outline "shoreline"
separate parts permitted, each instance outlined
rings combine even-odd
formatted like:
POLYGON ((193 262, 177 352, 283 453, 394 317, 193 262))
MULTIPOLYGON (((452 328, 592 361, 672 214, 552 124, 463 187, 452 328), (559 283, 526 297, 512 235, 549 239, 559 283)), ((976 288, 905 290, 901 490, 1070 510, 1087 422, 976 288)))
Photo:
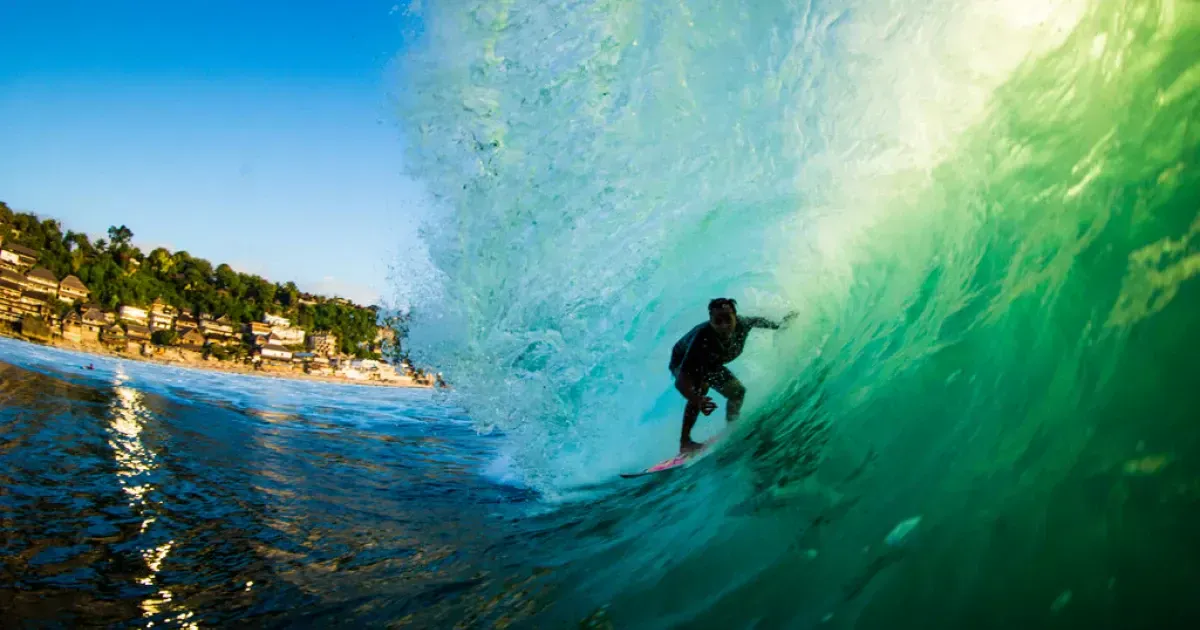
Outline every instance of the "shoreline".
POLYGON ((112 350, 99 343, 77 343, 59 338, 44 341, 31 339, 13 331, 0 329, 0 336, 28 344, 55 348, 95 356, 130 360, 166 366, 244 375, 339 384, 414 389, 434 389, 433 383, 421 383, 410 378, 394 381, 371 379, 355 379, 332 375, 311 374, 287 368, 261 369, 248 364, 217 360, 191 359, 182 356, 176 348, 156 347, 156 355, 147 356, 137 352, 121 352, 112 350))

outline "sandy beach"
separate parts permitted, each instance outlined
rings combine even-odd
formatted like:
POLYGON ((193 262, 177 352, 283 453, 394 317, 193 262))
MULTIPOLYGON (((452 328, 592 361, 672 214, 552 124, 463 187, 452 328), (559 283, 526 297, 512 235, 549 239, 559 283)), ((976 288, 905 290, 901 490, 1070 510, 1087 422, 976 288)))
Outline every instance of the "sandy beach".
POLYGON ((259 364, 198 358, 196 353, 172 347, 153 347, 153 354, 146 355, 142 352, 114 350, 100 343, 78 343, 55 336, 49 341, 33 340, 8 330, 0 330, 0 335, 28 343, 49 346, 97 356, 128 359, 171 366, 231 373, 342 384, 412 388, 433 388, 432 380, 424 383, 407 377, 391 380, 372 378, 358 379, 335 375, 307 373, 300 369, 285 365, 259 364))

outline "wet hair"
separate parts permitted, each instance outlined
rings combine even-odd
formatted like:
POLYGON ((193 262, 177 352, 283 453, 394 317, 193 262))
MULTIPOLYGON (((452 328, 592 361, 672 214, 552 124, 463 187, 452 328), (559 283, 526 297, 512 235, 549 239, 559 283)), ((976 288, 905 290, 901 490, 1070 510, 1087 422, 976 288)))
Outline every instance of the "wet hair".
POLYGON ((710 313, 727 305, 736 315, 737 309, 737 305, 736 300, 729 298, 725 298, 716 298, 710 301, 708 305, 708 309, 710 313))

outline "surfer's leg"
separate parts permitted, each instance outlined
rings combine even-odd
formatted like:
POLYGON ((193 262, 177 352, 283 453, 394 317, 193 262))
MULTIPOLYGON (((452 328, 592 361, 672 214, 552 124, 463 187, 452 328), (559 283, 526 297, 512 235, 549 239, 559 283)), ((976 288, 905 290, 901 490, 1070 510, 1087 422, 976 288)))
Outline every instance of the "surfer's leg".
POLYGON ((700 411, 699 405, 694 403, 689 402, 685 408, 680 441, 681 452, 699 446, 691 437, 692 430, 698 418, 700 411))
POLYGON ((738 419, 746 391, 744 385, 726 368, 722 367, 712 378, 713 387, 723 396, 727 399, 726 414, 728 422, 733 422, 738 419))
POLYGON ((680 372, 676 379, 676 389, 688 399, 684 414, 680 442, 681 452, 693 450, 702 446, 691 439, 691 432, 701 411, 700 403, 692 401, 705 394, 708 388, 702 381, 689 374, 680 372))

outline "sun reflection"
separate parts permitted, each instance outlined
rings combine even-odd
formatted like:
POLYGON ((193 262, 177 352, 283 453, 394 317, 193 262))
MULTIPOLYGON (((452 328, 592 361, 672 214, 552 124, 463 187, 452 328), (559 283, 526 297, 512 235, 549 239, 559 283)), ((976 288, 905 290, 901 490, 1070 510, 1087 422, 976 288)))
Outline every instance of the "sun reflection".
MULTIPOLYGON (((115 394, 110 405, 109 444, 117 465, 116 477, 133 510, 143 517, 139 532, 143 536, 154 522, 160 505, 153 497, 154 485, 145 478, 158 468, 158 457, 142 440, 145 420, 153 416, 145 406, 143 393, 124 384, 129 380, 119 366, 114 374, 113 390, 115 394)), ((175 544, 174 539, 164 543, 148 547, 140 551, 148 573, 136 580, 138 584, 148 587, 156 586, 163 563, 175 544)), ((167 588, 161 588, 141 602, 143 617, 151 617, 167 612, 169 608, 179 609, 178 604, 172 604, 175 595, 167 588)), ((180 610, 179 614, 164 620, 171 625, 191 629, 199 628, 198 622, 190 621, 194 615, 192 611, 180 610)), ((147 627, 153 627, 155 622, 147 619, 147 627)))

